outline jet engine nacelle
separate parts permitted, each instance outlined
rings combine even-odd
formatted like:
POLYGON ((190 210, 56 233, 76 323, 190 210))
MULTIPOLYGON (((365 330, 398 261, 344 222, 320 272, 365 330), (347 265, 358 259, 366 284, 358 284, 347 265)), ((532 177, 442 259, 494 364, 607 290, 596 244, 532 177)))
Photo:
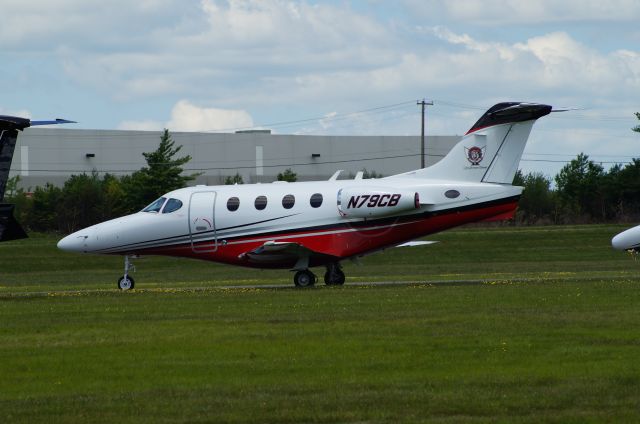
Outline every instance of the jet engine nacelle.
POLYGON ((351 187, 339 190, 337 198, 338 210, 342 216, 352 218, 359 218, 378 217, 395 214, 420 208, 419 196, 418 193, 411 191, 382 188, 360 187, 351 187))

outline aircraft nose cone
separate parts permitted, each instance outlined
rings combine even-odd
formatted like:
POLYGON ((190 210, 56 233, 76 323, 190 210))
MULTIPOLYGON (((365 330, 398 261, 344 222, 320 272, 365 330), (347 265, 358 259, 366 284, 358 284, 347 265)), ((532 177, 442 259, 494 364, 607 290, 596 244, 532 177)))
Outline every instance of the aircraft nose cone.
POLYGON ((640 226, 637 226, 618 234, 612 238, 611 242, 614 249, 621 250, 627 250, 637 248, 640 243, 640 226))
POLYGON ((624 250, 623 243, 622 244, 623 239, 622 234, 617 234, 619 235, 614 236, 611 241, 612 245, 613 248, 619 250, 624 250))
POLYGON ((67 236, 60 240, 57 244, 57 246, 60 250, 72 252, 85 252, 87 248, 86 243, 88 236, 82 234, 74 233, 67 236))

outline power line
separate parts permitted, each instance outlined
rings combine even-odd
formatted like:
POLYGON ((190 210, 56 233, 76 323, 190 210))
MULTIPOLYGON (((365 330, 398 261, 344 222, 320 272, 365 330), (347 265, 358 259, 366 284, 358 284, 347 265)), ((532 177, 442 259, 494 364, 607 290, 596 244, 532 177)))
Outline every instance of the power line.
POLYGON ((372 113, 378 111, 406 105, 411 103, 414 101, 405 101, 403 102, 380 106, 342 114, 337 114, 329 116, 326 115, 318 117, 305 118, 300 120, 284 121, 272 123, 259 124, 252 126, 244 127, 228 128, 209 131, 204 131, 213 133, 218 132, 249 130, 253 129, 266 127, 271 128, 286 127, 295 124, 299 124, 309 122, 313 122, 321 120, 329 120, 344 119, 361 114, 372 113))
MULTIPOLYGON (((393 159, 415 157, 420 154, 407 154, 405 155, 399 155, 350 159, 330 161, 315 162, 286 163, 267 165, 263 165, 264 168, 282 168, 298 166, 307 166, 323 164, 331 164, 350 163, 368 161, 393 159)), ((84 169, 37 169, 29 168, 27 172, 64 172, 71 173, 75 172, 80 173, 92 172, 103 173, 127 173, 139 171, 139 169, 123 169, 103 170, 94 169, 90 170, 84 169)), ((204 167, 184 168, 182 172, 205 171, 221 171, 245 169, 254 169, 256 165, 248 165, 244 166, 220 167, 204 167)), ((521 162, 563 163, 570 163, 572 160, 532 159, 526 159, 522 158, 521 162)), ((633 161, 603 161, 595 159, 590 159, 592 162, 600 164, 629 164, 633 161)), ((443 158, 445 155, 440 155, 426 154, 426 156, 443 158)), ((21 168, 11 169, 15 172, 22 172, 21 168)))
MULTIPOLYGON (((382 160, 415 157, 420 154, 406 154, 404 155, 398 155, 341 160, 327 161, 321 161, 294 163, 287 163, 268 165, 263 165, 264 168, 271 168, 316 165, 323 164, 330 164, 349 163, 365 161, 382 160)), ((102 170, 94 169, 90 171, 85 169, 37 169, 29 168, 28 172, 81 172, 118 173, 135 172, 140 170, 138 169, 133 170, 125 169, 110 170, 100 169, 102 170)), ((228 170, 247 169, 255 169, 255 163, 254 165, 225 167, 203 167, 183 168, 183 172, 202 171, 228 170)), ((438 157, 442 158, 445 155, 435 155, 427 154, 427 156, 438 157)), ((22 172, 21 168, 11 169, 16 172, 22 172)))

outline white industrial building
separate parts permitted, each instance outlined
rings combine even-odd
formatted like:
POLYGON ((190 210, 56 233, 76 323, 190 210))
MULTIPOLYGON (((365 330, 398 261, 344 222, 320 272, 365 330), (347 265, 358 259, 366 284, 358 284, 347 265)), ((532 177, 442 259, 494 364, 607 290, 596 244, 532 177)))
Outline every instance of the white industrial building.
MULTIPOLYGON (((300 181, 329 178, 336 170, 344 170, 343 179, 364 169, 386 176, 420 168, 420 136, 323 136, 270 134, 268 130, 254 132, 228 133, 171 132, 172 138, 182 149, 177 156, 191 155, 191 161, 184 166, 185 174, 197 172, 203 173, 193 184, 221 185, 226 177, 240 173, 245 183, 275 181, 277 174, 290 168, 297 174, 300 181)), ((129 174, 147 165, 142 152, 151 152, 157 149, 162 133, 157 131, 91 130, 49 128, 27 128, 18 138, 11 169, 10 177, 20 175, 20 186, 27 189, 47 183, 62 185, 70 175, 95 172, 119 175, 129 174)), ((425 141, 425 160, 427 167, 442 158, 461 136, 426 136, 425 141)))

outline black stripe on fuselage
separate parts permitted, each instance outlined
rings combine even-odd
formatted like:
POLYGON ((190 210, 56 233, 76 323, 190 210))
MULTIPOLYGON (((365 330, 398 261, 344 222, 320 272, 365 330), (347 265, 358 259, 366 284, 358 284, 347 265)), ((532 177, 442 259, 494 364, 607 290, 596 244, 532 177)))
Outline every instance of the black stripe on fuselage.
MULTIPOLYGON (((427 211, 415 214, 385 217, 386 218, 368 219, 363 221, 336 223, 317 226, 280 230, 267 233, 259 233, 260 236, 276 236, 282 234, 286 234, 302 232, 343 229, 352 228, 360 229, 366 227, 372 227, 397 223, 402 223, 411 221, 420 220, 457 212, 463 212, 508 203, 512 201, 517 201, 520 197, 520 195, 508 197, 483 203, 464 206, 456 208, 445 209, 431 212, 427 211)), ((255 234, 227 237, 223 240, 230 241, 245 238, 255 235, 255 234)))
MULTIPOLYGON (((185 239, 190 240, 193 238, 191 233, 181 235, 149 240, 142 242, 136 242, 94 251, 97 253, 103 252, 115 249, 132 248, 143 247, 142 245, 152 243, 156 244, 159 242, 169 242, 169 245, 180 243, 185 239)), ((227 230, 234 229, 275 221, 297 215, 300 213, 297 213, 255 222, 222 228, 217 228, 213 230, 201 232, 193 235, 194 241, 202 239, 204 235, 211 234, 227 230)), ((155 246, 144 246, 143 248, 155 247, 155 246)), ((164 243, 159 245, 165 245, 164 243)))
MULTIPOLYGON (((457 212, 462 212, 485 208, 502 204, 510 203, 519 199, 520 195, 498 199, 486 202, 435 211, 427 211, 415 214, 395 216, 353 222, 343 222, 307 227, 291 228, 269 232, 264 232, 254 233, 225 237, 215 237, 216 239, 220 238, 228 242, 257 236, 266 237, 276 236, 284 234, 314 232, 326 230, 349 229, 362 229, 369 227, 420 220, 457 212)), ((95 253, 120 253, 123 251, 131 251, 137 249, 147 249, 161 247, 165 247, 180 244, 184 241, 191 241, 190 234, 167 238, 128 244, 95 251, 95 253), (169 240, 173 240, 168 243, 165 242, 169 240), (153 242, 153 245, 146 245, 153 242), (158 243, 164 241, 165 243, 158 243)), ((216 232, 243 227, 285 218, 294 215, 289 215, 281 217, 242 225, 216 229, 216 232)), ((210 234, 214 233, 214 231, 199 233, 198 235, 210 234)), ((198 237, 198 242, 211 240, 198 237)))

